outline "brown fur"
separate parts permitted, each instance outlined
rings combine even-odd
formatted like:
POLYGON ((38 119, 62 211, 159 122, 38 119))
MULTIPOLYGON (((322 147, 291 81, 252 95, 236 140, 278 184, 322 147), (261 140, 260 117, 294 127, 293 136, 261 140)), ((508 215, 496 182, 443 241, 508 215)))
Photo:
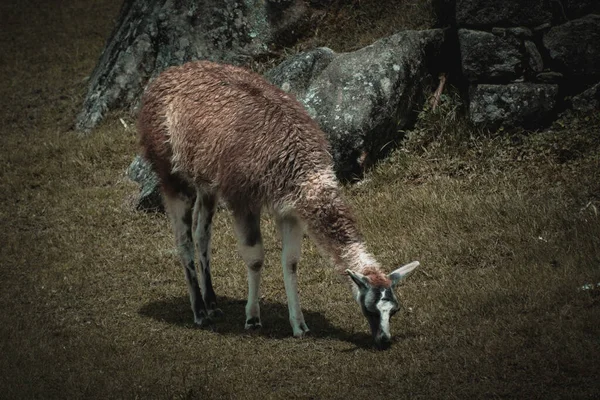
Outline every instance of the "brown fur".
MULTIPOLYGON (((139 114, 138 129, 144 156, 151 164, 159 177, 164 195, 172 196, 196 186, 217 194, 236 212, 257 212, 264 206, 280 215, 291 214, 298 217, 306 224, 309 233, 331 258, 341 273, 345 268, 360 269, 363 257, 356 252, 349 251, 362 241, 349 208, 344 201, 333 173, 333 164, 325 135, 293 96, 272 85, 258 75, 238 67, 202 61, 171 68, 165 71, 150 84, 143 98, 143 105, 139 114)), ((385 283, 376 273, 373 281, 385 283)))
POLYGON ((391 281, 386 274, 385 274, 377 267, 371 266, 363 268, 361 272, 364 276, 368 278, 371 284, 372 285, 378 287, 383 287, 387 288, 391 287, 391 281))

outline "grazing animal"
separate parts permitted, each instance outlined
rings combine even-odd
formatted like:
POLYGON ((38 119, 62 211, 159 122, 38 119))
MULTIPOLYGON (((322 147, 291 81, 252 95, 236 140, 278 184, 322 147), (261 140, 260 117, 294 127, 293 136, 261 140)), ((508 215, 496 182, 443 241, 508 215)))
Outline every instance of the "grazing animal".
POLYGON ((256 74, 238 67, 201 61, 170 68, 158 76, 146 89, 138 121, 138 131, 143 154, 158 176, 166 210, 172 222, 178 250, 184 269, 195 322, 202 327, 212 324, 214 318, 222 314, 218 308, 211 276, 211 224, 218 198, 223 199, 232 211, 239 252, 248 269, 248 295, 245 325, 247 329, 260 327, 259 288, 264 255, 260 226, 261 209, 267 209, 275 216, 283 244, 282 260, 290 323, 295 337, 301 337, 309 331, 301 310, 297 286, 297 272, 303 235, 305 230, 320 247, 340 273, 349 276, 354 296, 368 320, 376 345, 386 347, 390 344, 389 319, 400 308, 392 287, 419 265, 416 261, 386 275, 366 248, 350 209, 343 199, 333 171, 333 163, 325 136, 298 101, 256 74), (195 266, 195 252, 199 259, 198 272, 195 266))

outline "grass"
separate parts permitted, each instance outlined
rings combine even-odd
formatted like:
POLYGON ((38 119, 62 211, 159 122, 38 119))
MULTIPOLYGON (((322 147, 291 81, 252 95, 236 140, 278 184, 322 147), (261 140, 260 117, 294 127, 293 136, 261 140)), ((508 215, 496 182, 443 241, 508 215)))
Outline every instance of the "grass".
POLYGON ((403 29, 427 29, 435 24, 434 8, 429 0, 404 0, 400 1, 356 0, 347 1, 339 0, 323 1, 327 5, 323 7, 313 6, 314 17, 318 22, 313 33, 308 40, 300 42, 300 46, 310 48, 320 46, 327 46, 338 52, 354 51, 370 44, 380 38, 392 35, 403 29))
POLYGON ((432 4, 435 0, 309 0, 309 16, 306 31, 297 42, 290 48, 276 49, 271 57, 256 63, 252 63, 250 67, 256 72, 263 73, 277 65, 288 56, 319 47, 327 47, 337 52, 349 52, 357 50, 371 44, 381 38, 386 37, 407 29, 427 29, 432 27, 436 24, 435 8, 432 4))
POLYGON ((80 138, 70 130, 84 91, 84 78, 91 71, 118 11, 119 3, 104 0, 81 5, 76 2, 23 2, 0 5, 1 36, 0 139, 0 263, 2 282, 0 297, 0 398, 10 398, 524 398, 596 398, 600 390, 600 298, 598 289, 581 290, 582 285, 600 282, 600 157, 600 120, 598 116, 566 116, 545 132, 475 133, 461 118, 460 109, 450 95, 436 111, 426 110, 403 147, 371 171, 366 182, 346 189, 372 251, 388 269, 417 258, 423 265, 397 292, 404 308, 391 323, 395 343, 389 351, 377 352, 370 347, 367 327, 347 289, 308 240, 299 272, 302 304, 312 336, 302 340, 292 339, 278 258, 280 249, 271 220, 265 219, 266 269, 262 303, 264 330, 249 334, 243 330, 246 287, 244 267, 236 253, 230 218, 226 212, 216 214, 214 244, 214 285, 227 318, 213 332, 194 329, 182 271, 178 264, 168 223, 163 215, 134 212, 128 202, 137 189, 123 175, 136 150, 135 138, 127 115, 113 115, 91 137, 80 138))

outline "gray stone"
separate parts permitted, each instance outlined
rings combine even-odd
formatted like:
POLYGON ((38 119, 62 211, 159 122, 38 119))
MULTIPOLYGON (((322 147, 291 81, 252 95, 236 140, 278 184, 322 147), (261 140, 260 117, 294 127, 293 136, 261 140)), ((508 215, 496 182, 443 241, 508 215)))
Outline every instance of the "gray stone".
POLYGON ((456 19, 459 26, 481 27, 504 26, 524 26, 531 27, 545 23, 550 22, 552 15, 550 11, 547 7, 544 0, 530 0, 526 1, 516 0, 456 0, 456 19))
POLYGON ((513 37, 507 36, 501 37, 488 32, 463 29, 458 29, 458 35, 461 58, 461 63, 463 75, 471 82, 482 81, 487 81, 512 80, 519 76, 521 67, 523 62, 523 57, 519 49, 520 44, 518 40, 513 37))
POLYGON ((552 27, 551 23, 543 23, 533 28, 533 31, 537 33, 545 31, 551 28, 552 27))
MULTIPOLYGON (((354 52, 336 55, 319 74, 310 78, 307 85, 306 78, 286 80, 279 80, 278 83, 286 82, 293 86, 295 82, 299 82, 300 89, 290 88, 325 132, 329 139, 337 173, 343 179, 352 179, 361 174, 364 166, 359 159, 367 154, 367 162, 379 159, 400 140, 399 130, 407 127, 415 118, 414 110, 420 109, 425 95, 424 90, 431 81, 430 67, 438 63, 445 37, 445 31, 439 30, 405 31, 383 39, 354 52)), ((281 69, 274 73, 268 73, 267 76, 289 76, 295 74, 281 69)), ((292 68, 296 63, 292 59, 286 66, 292 68)), ((295 60, 302 59, 304 54, 294 56, 295 60)))
POLYGON ((189 0, 125 0, 114 30, 88 82, 88 91, 81 110, 76 119, 75 128, 80 131, 88 132, 98 124, 109 110, 121 108, 135 109, 147 82, 169 66, 182 64, 190 60, 206 59, 240 65, 247 65, 255 59, 269 55, 273 46, 289 43, 301 33, 307 11, 305 3, 301 0, 275 1, 247 0, 207 0, 200 2, 189 0))
POLYGON ((536 127, 548 121, 553 115, 559 86, 550 84, 516 83, 504 85, 492 85, 484 84, 473 87, 470 92, 469 114, 471 120, 474 124, 492 129, 496 129, 501 126, 510 127, 536 127))
POLYGON ((270 82, 278 86, 287 92, 293 93, 298 98, 304 97, 306 91, 314 78, 320 74, 331 62, 335 57, 335 52, 329 48, 321 47, 289 57, 277 66, 268 71, 265 76, 270 82))
POLYGON ((550 71, 546 71, 548 72, 542 72, 537 74, 536 77, 537 80, 544 83, 556 83, 560 82, 564 79, 564 75, 558 72, 550 71))
POLYGON ((557 13, 566 20, 578 18, 591 13, 600 14, 600 1, 596 0, 562 0, 560 1, 555 1, 553 5, 558 8, 557 13))
POLYGON ((161 211, 164 209, 158 183, 159 183, 158 178, 149 165, 139 154, 130 165, 127 170, 126 173, 129 178, 140 185, 140 191, 135 202, 136 209, 144 211, 161 211))
POLYGON ((523 27, 505 28, 497 27, 492 28, 492 33, 498 36, 510 35, 520 39, 528 39, 533 37, 533 33, 530 29, 523 27))
POLYGON ((552 60, 556 63, 556 67, 568 77, 576 77, 579 79, 595 79, 600 77, 600 15, 588 15, 588 16, 575 20, 566 23, 552 28, 544 35, 543 40, 544 45, 547 49, 552 60))
POLYGON ((583 92, 577 95, 572 97, 572 105, 574 110, 582 112, 600 111, 600 81, 583 92))
POLYGON ((524 43, 524 47, 527 55, 528 61, 528 66, 530 71, 534 73, 539 73, 543 71, 544 66, 542 57, 537 48, 534 42, 527 40, 524 43))

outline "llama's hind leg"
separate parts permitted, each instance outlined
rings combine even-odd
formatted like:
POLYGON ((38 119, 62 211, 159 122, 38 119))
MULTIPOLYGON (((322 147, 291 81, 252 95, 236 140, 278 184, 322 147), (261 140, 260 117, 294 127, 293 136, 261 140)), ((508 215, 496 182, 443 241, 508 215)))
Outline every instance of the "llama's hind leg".
POLYGON ((199 278, 199 282, 205 305, 206 305, 209 317, 213 318, 217 318, 223 315, 222 311, 217 306, 216 297, 212 283, 211 268, 211 244, 212 222, 216 206, 216 195, 203 190, 198 190, 194 207, 194 213, 193 224, 194 228, 196 249, 199 259, 199 267, 200 273, 199 278))
POLYGON ((234 212, 234 226, 238 242, 238 246, 239 252, 247 267, 248 277, 248 299, 246 307, 246 316, 245 329, 254 329, 262 327, 260 316, 260 308, 259 303, 261 274, 264 258, 264 252, 260 228, 260 210, 253 212, 234 212))
POLYGON ((289 216, 278 217, 278 224, 281 235, 283 251, 282 256, 282 261, 284 276, 284 281, 288 302, 289 318, 293 331, 294 337, 303 337, 309 330, 304 320, 299 298, 297 282, 297 267, 300 260, 303 231, 301 224, 296 218, 289 216))
POLYGON ((179 256, 183 265, 192 309, 195 323, 201 327, 205 327, 211 324, 211 320, 208 316, 198 283, 198 279, 194 261, 194 247, 192 235, 192 208, 193 198, 181 193, 170 193, 165 191, 164 199, 166 210, 171 220, 175 236, 176 243, 179 256))

